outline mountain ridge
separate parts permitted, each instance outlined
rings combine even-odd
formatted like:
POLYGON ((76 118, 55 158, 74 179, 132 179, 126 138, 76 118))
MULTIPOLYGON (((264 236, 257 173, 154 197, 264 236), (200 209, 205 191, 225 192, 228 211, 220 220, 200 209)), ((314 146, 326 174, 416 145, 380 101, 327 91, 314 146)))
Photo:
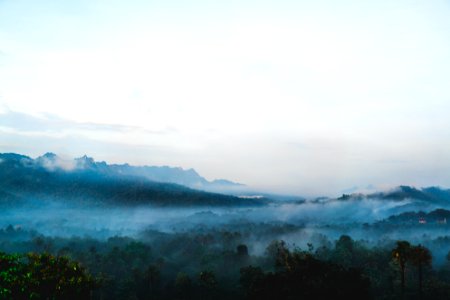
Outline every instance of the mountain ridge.
POLYGON ((241 191, 247 186, 243 184, 224 179, 216 179, 209 181, 203 177, 193 168, 185 169, 178 167, 141 165, 143 166, 134 166, 127 163, 123 164, 109 164, 103 161, 97 162, 93 158, 86 155, 70 160, 64 160, 52 152, 48 152, 34 159, 25 155, 13 153, 4 153, 0 154, 0 158, 18 160, 31 163, 36 163, 52 171, 60 169, 68 171, 77 171, 90 169, 93 170, 95 169, 113 175, 122 175, 139 176, 144 177, 151 181, 177 184, 192 188, 212 192, 216 192, 230 194, 241 191))
POLYGON ((51 153, 47 153, 35 159, 24 155, 12 153, 2 153, 0 157, 0 203, 13 201, 23 202, 27 199, 35 198, 49 200, 65 199, 86 204, 102 203, 135 205, 150 204, 161 206, 173 205, 190 206, 219 206, 242 205, 261 205, 264 201, 257 199, 243 199, 233 196, 197 190, 174 183, 152 181, 144 176, 130 172, 120 172, 104 162, 95 162, 93 158, 86 156, 76 159, 69 165, 57 156, 51 153))

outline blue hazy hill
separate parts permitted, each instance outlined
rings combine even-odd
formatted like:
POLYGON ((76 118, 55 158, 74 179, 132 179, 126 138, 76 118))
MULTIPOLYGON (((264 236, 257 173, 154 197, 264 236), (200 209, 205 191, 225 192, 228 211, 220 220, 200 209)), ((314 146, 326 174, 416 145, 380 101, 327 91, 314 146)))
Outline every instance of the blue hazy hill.
POLYGON ((0 202, 4 204, 19 203, 25 203, 34 200, 68 200, 88 204, 115 204, 136 205, 149 204, 161 206, 208 206, 259 205, 265 202, 260 199, 244 199, 227 195, 196 190, 179 184, 152 180, 151 173, 154 177, 159 172, 166 175, 169 181, 169 174, 181 174, 172 181, 179 181, 183 178, 188 178, 189 173, 201 178, 194 170, 184 173, 178 168, 163 168, 155 167, 157 172, 152 172, 152 167, 134 167, 127 165, 109 165, 104 162, 95 162, 93 158, 85 156, 76 159, 72 162, 62 161, 56 154, 48 153, 35 159, 23 155, 12 153, 0 154, 0 202))

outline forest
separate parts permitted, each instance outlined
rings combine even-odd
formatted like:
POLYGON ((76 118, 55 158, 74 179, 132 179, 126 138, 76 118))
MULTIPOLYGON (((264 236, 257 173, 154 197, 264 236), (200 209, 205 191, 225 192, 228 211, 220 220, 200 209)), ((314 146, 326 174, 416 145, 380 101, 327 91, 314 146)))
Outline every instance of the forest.
POLYGON ((201 191, 177 184, 177 180, 213 185, 191 170, 163 168, 136 168, 125 165, 110 165, 87 158, 77 159, 70 171, 59 167, 56 156, 47 154, 36 159, 16 154, 2 154, 0 165, 0 205, 2 212, 0 223, 0 299, 7 299, 310 299, 450 299, 450 237, 448 233, 450 217, 450 191, 436 187, 420 188, 401 186, 390 190, 368 194, 345 194, 337 198, 320 197, 312 199, 236 192, 243 186, 224 181, 235 192, 227 194, 201 191), (155 182, 144 176, 156 176, 155 170, 175 182, 155 182))
POLYGON ((310 233, 311 228, 279 223, 252 223, 242 222, 223 226, 199 226, 194 230, 163 232, 151 229, 142 231, 134 236, 112 236, 105 239, 85 236, 60 237, 43 235, 36 231, 9 226, 0 231, 0 246, 3 251, 0 256, 0 294, 3 299, 303 299, 330 299, 335 297, 357 299, 447 299, 450 295, 450 253, 446 252, 444 261, 437 262, 429 248, 450 250, 450 238, 428 239, 428 247, 403 240, 380 240, 376 245, 364 239, 356 240, 345 234, 333 239, 320 232, 310 233), (277 238, 289 236, 292 232, 309 240, 303 247, 277 238))

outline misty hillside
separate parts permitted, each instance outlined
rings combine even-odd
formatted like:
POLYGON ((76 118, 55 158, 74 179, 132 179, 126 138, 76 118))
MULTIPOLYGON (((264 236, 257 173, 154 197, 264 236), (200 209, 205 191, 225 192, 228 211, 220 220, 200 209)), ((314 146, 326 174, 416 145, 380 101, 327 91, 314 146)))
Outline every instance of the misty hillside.
POLYGON ((410 200, 416 202, 416 203, 421 202, 425 204, 443 205, 446 206, 450 205, 450 189, 444 189, 437 187, 416 188, 409 186, 400 186, 390 190, 373 193, 367 195, 358 193, 352 194, 344 194, 340 197, 336 199, 342 201, 351 200, 355 200, 374 199, 381 200, 400 201, 398 202, 410 200))
POLYGON ((164 166, 160 167, 154 166, 131 166, 127 164, 117 165, 118 164, 108 165, 110 171, 125 175, 136 176, 141 176, 153 181, 180 184, 192 188, 208 191, 219 192, 233 192, 238 191, 245 186, 244 185, 223 179, 218 179, 211 181, 206 180, 205 178, 201 176, 193 169, 189 169, 185 170, 180 168, 164 166))
POLYGON ((450 220, 450 210, 442 209, 437 209, 427 213, 422 211, 414 212, 405 212, 397 215, 393 215, 386 219, 380 223, 401 224, 410 224, 415 225, 422 224, 420 225, 431 224, 437 224, 446 225, 450 220))
POLYGON ((408 186, 401 186, 393 190, 387 192, 370 194, 368 197, 371 198, 376 198, 394 200, 398 200, 415 199, 437 204, 446 204, 450 203, 450 189, 442 189, 438 187, 428 187, 420 189, 408 186))
POLYGON ((12 153, 0 154, 0 202, 9 205, 24 203, 40 203, 36 200, 67 200, 91 204, 117 204, 134 205, 149 204, 161 206, 177 205, 182 206, 219 206, 242 205, 258 205, 264 202, 260 199, 247 199, 196 190, 176 184, 151 181, 145 176, 139 176, 138 172, 133 172, 133 167, 125 165, 121 166, 111 166, 103 162, 97 163, 91 158, 85 156, 76 160, 71 164, 64 163, 54 154, 48 153, 43 156, 33 159, 27 156, 12 153))
POLYGON ((76 159, 72 161, 64 161, 56 155, 52 153, 47 153, 36 159, 37 163, 49 169, 85 169, 96 170, 102 173, 110 175, 120 175, 144 177, 151 181, 169 183, 173 183, 196 189, 215 192, 221 192, 226 193, 240 191, 245 185, 222 179, 217 179, 210 182, 201 176, 193 169, 183 169, 179 167, 159 166, 132 166, 128 164, 108 164, 104 162, 95 162, 93 158, 85 156, 76 159))

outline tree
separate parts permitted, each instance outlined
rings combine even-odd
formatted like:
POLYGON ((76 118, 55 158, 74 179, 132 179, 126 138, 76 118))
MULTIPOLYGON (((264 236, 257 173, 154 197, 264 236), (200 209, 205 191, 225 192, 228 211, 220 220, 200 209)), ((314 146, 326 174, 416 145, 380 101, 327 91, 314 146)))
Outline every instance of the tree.
POLYGON ((411 246, 409 242, 405 241, 397 241, 396 246, 397 244, 396 248, 393 249, 391 253, 393 259, 398 265, 400 269, 401 277, 401 290, 402 296, 404 296, 405 286, 405 279, 406 265, 410 258, 411 246))
POLYGON ((277 240, 273 241, 268 245, 266 249, 266 253, 269 258, 274 264, 277 269, 289 268, 289 265, 287 260, 289 256, 289 251, 285 242, 281 240, 282 241, 275 241, 277 240))
POLYGON ((192 291, 192 282, 190 278, 187 274, 183 272, 179 272, 176 277, 175 284, 175 288, 178 299, 191 299, 192 291))
POLYGON ((72 261, 65 257, 54 256, 47 253, 41 254, 37 254, 31 253, 25 256, 15 255, 9 255, 4 253, 0 253, 0 296, 4 299, 87 299, 94 288, 98 287, 96 281, 78 262, 72 261))
POLYGON ((329 299, 333 298, 342 299, 370 299, 369 291, 370 283, 368 279, 363 276, 361 271, 356 269, 348 269, 333 263, 321 261, 313 257, 311 253, 298 250, 291 251, 285 247, 284 243, 273 243, 271 249, 277 251, 277 257, 275 261, 276 271, 265 273, 259 268, 250 267, 242 268, 240 282, 245 292, 246 298, 250 300, 281 299, 329 299))
POLYGON ((25 272, 24 265, 20 260, 20 255, 10 255, 0 252, 0 299, 14 299, 22 297, 25 298, 26 294, 22 290, 25 286, 26 277, 24 276, 25 272))
POLYGON ((199 283, 201 290, 202 295, 201 299, 213 299, 218 286, 218 283, 215 276, 214 272, 206 270, 199 273, 199 283))
POLYGON ((27 255, 28 261, 27 268, 27 274, 31 279, 31 289, 33 293, 38 294, 45 299, 73 299, 88 298, 89 294, 96 286, 96 281, 78 262, 72 261, 65 257, 56 257, 47 253, 41 254, 35 254, 31 253, 27 255))
POLYGON ((430 251, 426 248, 420 245, 416 246, 415 246, 410 249, 410 260, 412 265, 416 266, 418 270, 419 290, 419 295, 422 300, 423 288, 422 290, 423 280, 423 267, 430 266, 432 261, 432 257, 430 251))
POLYGON ((260 267, 246 266, 248 267, 241 268, 240 271, 240 281, 239 279, 240 284, 246 293, 246 298, 251 299, 253 295, 258 295, 260 294, 259 290, 259 286, 265 275, 263 271, 260 267))
POLYGON ((150 265, 147 269, 145 273, 145 276, 147 284, 147 292, 149 297, 147 298, 151 299, 155 299, 158 292, 159 292, 159 288, 161 283, 161 272, 159 267, 155 265, 150 265))
POLYGON ((243 257, 248 257, 248 249, 246 245, 245 244, 241 244, 237 246, 237 252, 238 256, 243 257))

